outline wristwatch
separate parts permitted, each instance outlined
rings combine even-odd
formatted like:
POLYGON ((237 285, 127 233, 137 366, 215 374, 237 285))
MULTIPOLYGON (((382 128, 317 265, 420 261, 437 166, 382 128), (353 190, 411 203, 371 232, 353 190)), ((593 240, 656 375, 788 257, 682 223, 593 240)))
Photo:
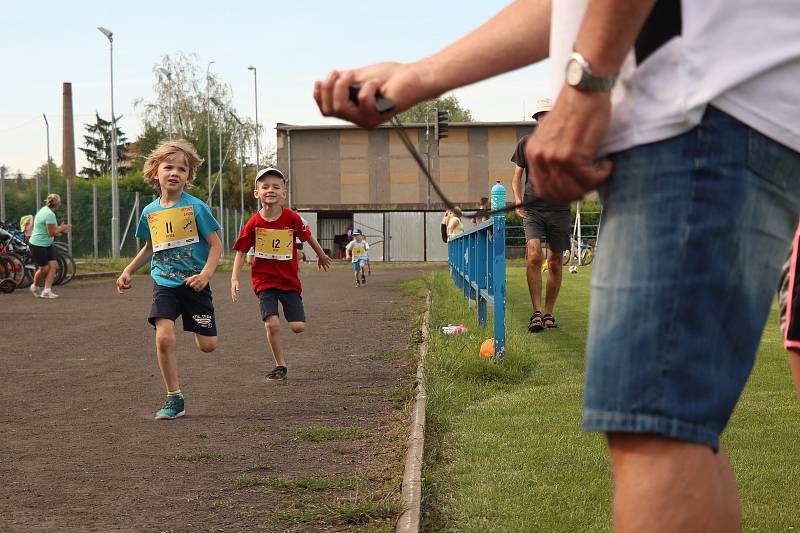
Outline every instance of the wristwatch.
POLYGON ((573 52, 566 66, 566 80, 567 84, 581 91, 590 92, 603 92, 611 90, 617 78, 617 75, 607 76, 600 76, 593 74, 588 62, 579 52, 573 52))

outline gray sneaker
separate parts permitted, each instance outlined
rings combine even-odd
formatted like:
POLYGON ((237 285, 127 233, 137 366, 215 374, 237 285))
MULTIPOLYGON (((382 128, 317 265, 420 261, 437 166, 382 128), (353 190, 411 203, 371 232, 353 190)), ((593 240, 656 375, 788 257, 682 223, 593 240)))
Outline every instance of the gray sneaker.
POLYGON ((47 299, 56 299, 60 297, 60 296, 52 292, 52 290, 48 289, 44 289, 39 295, 40 298, 47 299))
POLYGON ((34 297, 39 297, 40 295, 40 290, 38 286, 33 284, 32 283, 29 287, 30 292, 32 293, 34 297))

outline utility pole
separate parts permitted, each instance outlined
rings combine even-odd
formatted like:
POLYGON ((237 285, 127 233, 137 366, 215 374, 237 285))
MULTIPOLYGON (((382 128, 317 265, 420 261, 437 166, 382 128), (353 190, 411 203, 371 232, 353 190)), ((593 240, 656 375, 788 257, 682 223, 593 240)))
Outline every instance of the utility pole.
POLYGON ((216 61, 210 61, 207 66, 206 87, 206 100, 207 122, 207 162, 206 160, 208 177, 208 202, 210 206, 212 193, 211 188, 212 188, 211 175, 212 172, 211 167, 211 131, 210 108, 210 66, 216 61))
MULTIPOLYGON (((45 114, 43 112, 43 116, 46 124, 46 130, 47 158, 47 194, 49 195, 51 192, 51 172, 50 167, 51 157, 50 152, 49 129, 49 123, 45 114)), ((37 204, 37 211, 38 209, 38 202, 37 204)), ((37 192, 37 198, 39 193, 37 192)))

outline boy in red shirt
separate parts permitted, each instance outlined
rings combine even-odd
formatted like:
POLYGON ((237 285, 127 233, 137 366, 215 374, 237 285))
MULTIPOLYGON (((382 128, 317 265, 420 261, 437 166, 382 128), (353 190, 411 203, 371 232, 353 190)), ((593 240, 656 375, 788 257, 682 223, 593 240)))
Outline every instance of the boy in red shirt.
POLYGON ((254 291, 259 298, 262 318, 265 324, 268 341, 276 366, 266 377, 269 381, 286 380, 287 369, 281 345, 278 301, 282 305, 284 315, 291 330, 297 334, 305 330, 305 315, 301 297, 302 287, 298 275, 298 260, 295 239, 308 242, 318 257, 318 267, 327 271, 332 262, 312 234, 307 224, 295 211, 281 206, 287 195, 286 178, 278 169, 269 167, 261 170, 256 174, 254 195, 260 202, 261 208, 246 224, 232 248, 237 251, 231 276, 231 296, 234 303, 238 300, 239 275, 247 253, 253 246, 255 250, 251 268, 251 277, 254 291))

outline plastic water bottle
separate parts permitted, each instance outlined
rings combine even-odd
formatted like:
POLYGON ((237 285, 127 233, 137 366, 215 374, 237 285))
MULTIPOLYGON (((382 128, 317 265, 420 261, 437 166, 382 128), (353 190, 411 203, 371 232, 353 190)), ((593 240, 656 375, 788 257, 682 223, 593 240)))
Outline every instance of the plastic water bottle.
POLYGON ((505 208, 506 204, 506 190, 499 180, 497 180, 495 185, 491 188, 491 209, 494 210, 505 208))

